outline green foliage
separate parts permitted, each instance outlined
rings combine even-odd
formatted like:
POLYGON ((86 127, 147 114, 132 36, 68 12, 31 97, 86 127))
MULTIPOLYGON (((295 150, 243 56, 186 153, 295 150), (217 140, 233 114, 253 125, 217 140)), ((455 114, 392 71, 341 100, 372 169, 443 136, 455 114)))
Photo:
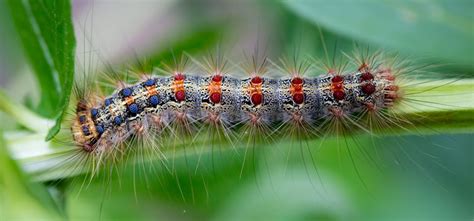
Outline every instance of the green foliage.
POLYGON ((69 0, 27 0, 23 1, 13 0, 9 0, 8 3, 13 20, 17 29, 23 45, 24 51, 35 74, 41 89, 41 100, 36 112, 48 118, 56 118, 56 124, 51 130, 47 137, 47 140, 51 139, 59 130, 64 113, 68 105, 74 77, 75 40, 71 12, 71 6, 69 0))
POLYGON ((283 2, 296 13, 314 23, 336 32, 364 42, 374 43, 382 47, 387 47, 399 51, 421 56, 430 56, 452 62, 473 70, 474 45, 472 41, 474 34, 472 30, 473 10, 473 5, 471 1, 463 0, 454 2, 449 0, 422 1, 400 0, 381 1, 377 0, 357 0, 353 1, 341 0, 330 1, 316 0, 297 0, 283 2))
POLYGON ((9 157, 9 152, 6 147, 6 143, 3 137, 3 133, 0 129, 0 214, 0 218, 5 219, 30 219, 34 216, 36 219, 53 220, 60 220, 59 215, 64 213, 62 212, 44 186, 38 183, 31 183, 28 177, 24 175, 14 160, 9 157))

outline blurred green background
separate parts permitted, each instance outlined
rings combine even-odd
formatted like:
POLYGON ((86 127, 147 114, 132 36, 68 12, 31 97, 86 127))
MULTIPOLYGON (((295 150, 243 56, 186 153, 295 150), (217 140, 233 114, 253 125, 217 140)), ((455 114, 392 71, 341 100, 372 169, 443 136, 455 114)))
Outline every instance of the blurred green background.
MULTIPOLYGON (((174 158, 177 174, 169 174, 159 160, 125 166, 109 180, 102 176, 83 185, 75 179, 65 179, 39 183, 31 181, 14 151, 8 146, 16 140, 12 134, 26 133, 25 125, 21 126, 10 115, 0 112, 0 203, 0 220, 306 220, 472 220, 474 216, 473 130, 446 130, 417 135, 421 132, 372 136, 364 135, 308 141, 307 146, 300 147, 288 139, 269 145, 261 144, 254 150, 224 148, 198 154, 188 154, 174 158), (244 155, 246 164, 242 171, 244 155)), ((373 0, 299 1, 234 1, 230 0, 172 1, 103 1, 97 0, 69 1, 1 1, 0 6, 0 84, 2 93, 40 115, 52 119, 57 117, 68 97, 59 91, 56 97, 46 63, 51 61, 59 71, 59 79, 65 92, 74 67, 77 73, 98 73, 109 65, 119 69, 144 58, 156 66, 170 60, 173 52, 185 51, 197 56, 207 53, 220 45, 228 57, 240 62, 243 53, 251 54, 257 48, 273 59, 294 53, 321 58, 325 56, 319 28, 331 53, 350 52, 355 45, 398 52, 401 57, 410 57, 442 65, 431 78, 471 78, 474 70, 474 3, 468 0, 382 1, 373 0), (51 59, 36 53, 45 47, 54 52, 51 59), (68 33, 68 23, 72 18, 74 33, 68 33), (27 29, 33 21, 39 29, 27 29), (43 42, 34 34, 45 37, 43 42)), ((26 149, 32 150, 44 144, 30 142, 26 149)))

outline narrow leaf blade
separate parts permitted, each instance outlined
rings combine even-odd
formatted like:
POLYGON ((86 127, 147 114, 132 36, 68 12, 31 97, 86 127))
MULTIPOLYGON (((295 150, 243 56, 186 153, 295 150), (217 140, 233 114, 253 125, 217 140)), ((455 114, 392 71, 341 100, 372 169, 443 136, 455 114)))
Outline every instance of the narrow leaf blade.
POLYGON ((50 1, 42 0, 9 0, 8 3, 13 20, 17 29, 27 57, 38 81, 41 92, 41 100, 36 112, 48 118, 56 118, 56 125, 51 129, 47 139, 51 139, 59 130, 63 114, 68 104, 74 77, 74 64, 75 42, 74 32, 71 15, 71 3, 67 0, 54 0, 50 1))

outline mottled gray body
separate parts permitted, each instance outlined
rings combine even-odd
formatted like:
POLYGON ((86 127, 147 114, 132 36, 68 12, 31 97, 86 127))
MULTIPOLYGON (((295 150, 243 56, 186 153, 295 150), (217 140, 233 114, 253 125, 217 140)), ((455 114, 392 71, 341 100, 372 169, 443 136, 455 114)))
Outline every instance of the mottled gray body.
POLYGON ((272 125, 277 128, 279 124, 294 121, 299 121, 317 127, 318 122, 335 116, 348 115, 364 111, 370 105, 385 109, 385 92, 389 87, 394 85, 393 79, 388 79, 382 72, 373 74, 369 80, 361 80, 362 73, 358 72, 344 75, 339 82, 339 89, 335 89, 334 76, 329 74, 313 78, 299 78, 303 82, 300 90, 304 95, 303 101, 298 102, 294 95, 295 85, 291 78, 283 79, 260 78, 258 86, 259 90, 255 92, 251 92, 252 78, 240 79, 229 76, 222 76, 219 80, 219 102, 212 101, 210 85, 213 80, 213 76, 185 75, 179 85, 175 77, 151 77, 146 81, 118 90, 105 99, 103 103, 92 109, 86 115, 91 117, 93 124, 82 130, 92 130, 94 136, 91 143, 101 142, 101 137, 114 135, 120 141, 127 138, 138 130, 137 127, 146 127, 150 124, 165 126, 177 121, 194 124, 201 123, 212 123, 223 124, 230 128, 245 123, 272 125), (367 94, 368 88, 362 89, 367 83, 374 86, 375 90, 367 94), (252 98, 253 93, 259 94, 260 100, 252 98), (342 91, 343 95, 336 96, 336 90, 342 91), (176 90, 181 90, 184 94, 178 95, 176 90))

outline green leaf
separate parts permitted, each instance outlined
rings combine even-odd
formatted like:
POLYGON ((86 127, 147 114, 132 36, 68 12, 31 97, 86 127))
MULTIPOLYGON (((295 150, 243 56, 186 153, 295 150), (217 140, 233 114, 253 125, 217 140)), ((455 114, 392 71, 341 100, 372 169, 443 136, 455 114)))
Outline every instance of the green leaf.
POLYGON ((43 118, 39 116, 35 113, 31 111, 24 106, 17 104, 7 96, 5 94, 1 89, 0 92, 0 110, 6 114, 12 119, 13 119, 20 125, 30 130, 41 134, 45 133, 45 125, 51 125, 52 121, 51 123, 48 119, 43 118))
MULTIPOLYGON (((307 169, 301 167, 289 168, 279 168, 274 166, 266 171, 261 172, 256 180, 252 180, 249 184, 245 185, 236 186, 233 192, 229 194, 227 203, 223 205, 212 220, 277 220, 281 221, 288 220, 350 220, 352 207, 351 203, 347 194, 343 193, 341 184, 335 180, 325 179, 324 184, 326 188, 319 181, 307 182, 311 179, 307 169), (254 184, 258 181, 258 185, 254 184)), ((324 171, 325 178, 329 177, 330 173, 324 171)), ((318 179, 313 176, 312 179, 318 179)))
POLYGON ((405 52, 422 56, 431 56, 465 66, 472 70, 474 50, 472 24, 474 6, 471 1, 458 1, 454 4, 448 0, 421 1, 399 0, 389 0, 385 1, 373 0, 358 0, 354 1, 340 0, 333 1, 311 0, 284 1, 288 7, 297 14, 318 25, 347 36, 367 42, 375 43, 381 46, 391 48, 401 52, 405 52))
POLYGON ((75 40, 73 26, 71 16, 71 6, 69 0, 9 0, 8 3, 12 17, 24 48, 25 54, 29 61, 38 81, 41 91, 41 99, 37 111, 43 116, 50 118, 56 118, 57 122, 48 135, 47 139, 52 138, 59 130, 63 114, 68 104, 74 77, 74 64, 75 40))
POLYGON ((64 214, 60 207, 56 204, 53 198, 42 184, 30 182, 28 177, 24 175, 14 160, 9 157, 10 155, 7 149, 5 140, 3 138, 3 133, 0 129, 0 197, 3 205, 0 205, 0 209, 6 209, 0 213, 2 218, 6 218, 6 220, 59 220, 64 214))
POLYGON ((58 134, 61 128, 61 122, 63 117, 64 111, 56 120, 55 125, 51 128, 50 129, 47 134, 45 140, 48 141, 52 139, 57 134, 58 134))

